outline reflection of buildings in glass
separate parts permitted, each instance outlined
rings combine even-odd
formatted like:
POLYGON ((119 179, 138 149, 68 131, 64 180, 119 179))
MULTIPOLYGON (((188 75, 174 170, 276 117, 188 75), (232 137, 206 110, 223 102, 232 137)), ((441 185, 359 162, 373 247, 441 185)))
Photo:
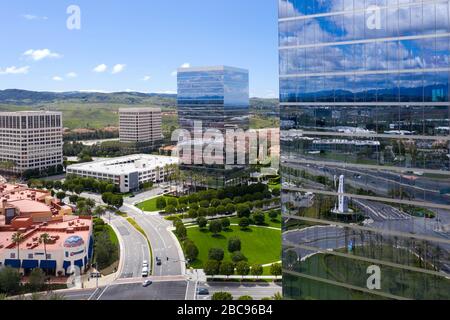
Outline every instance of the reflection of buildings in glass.
MULTIPOLYGON (((348 206, 348 197, 344 195, 345 193, 345 179, 344 175, 339 176, 338 185, 338 189, 337 191, 339 195, 338 196, 338 200, 336 205, 332 212, 338 214, 346 214, 351 213, 351 212, 348 206)), ((335 184, 337 179, 335 175, 335 184)))
MULTIPOLYGON (((214 67, 182 68, 178 70, 178 96, 177 103, 180 128, 189 131, 192 139, 196 139, 194 144, 205 150, 209 142, 194 138, 196 123, 201 123, 202 133, 209 129, 217 129, 224 136, 227 129, 238 129, 247 130, 249 126, 249 78, 247 70, 225 66, 214 67)), ((212 187, 232 183, 236 178, 240 178, 243 166, 215 164, 208 164, 204 163, 197 165, 185 165, 181 168, 197 171, 211 181, 205 183, 212 187)), ((225 155, 222 159, 225 163, 225 155)))
POLYGON ((343 299, 382 298, 446 299, 450 297, 450 283, 441 275, 450 273, 450 245, 444 240, 450 232, 450 195, 444 190, 450 190, 449 115, 448 85, 450 66, 449 54, 450 42, 449 1, 400 2, 390 1, 372 11, 364 1, 307 1, 279 0, 281 155, 283 165, 284 199, 291 199, 283 213, 287 214, 285 228, 289 231, 284 234, 284 294, 289 298, 343 299), (377 291, 366 290, 366 269, 375 260, 390 284, 377 291), (342 222, 333 212, 351 210, 348 206, 365 216, 364 226, 371 230, 361 229, 357 224, 342 222), (315 198, 312 206, 292 201, 296 194, 314 191, 315 198), (345 193, 355 196, 343 197, 344 178, 337 189, 332 178, 345 176, 345 193), (313 269, 313 265, 326 265, 329 271, 313 269), (391 252, 391 257, 383 253, 368 255, 372 251, 391 252), (435 284, 422 291, 425 282, 435 284), (292 263, 294 255, 303 263, 292 263), (351 253, 347 250, 349 243, 353 243, 351 253), (338 265, 348 270, 339 271, 338 265), (397 278, 403 278, 401 287, 397 278))

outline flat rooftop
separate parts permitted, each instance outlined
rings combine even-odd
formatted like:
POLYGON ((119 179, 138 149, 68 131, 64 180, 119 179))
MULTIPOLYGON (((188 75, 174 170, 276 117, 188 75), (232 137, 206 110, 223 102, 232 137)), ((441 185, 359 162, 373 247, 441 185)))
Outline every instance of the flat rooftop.
POLYGON ((195 67, 183 68, 179 68, 178 71, 179 73, 188 72, 197 72, 216 71, 222 71, 227 70, 232 71, 243 72, 248 73, 248 70, 246 69, 228 66, 221 65, 219 66, 211 66, 195 67))
POLYGON ((167 165, 178 164, 180 159, 177 157, 161 156, 141 154, 127 156, 100 160, 92 162, 71 165, 67 168, 70 170, 80 170, 106 174, 113 174, 117 175, 122 174, 128 174, 134 172, 147 171, 150 169, 154 169, 158 167, 162 168, 167 165))
MULTIPOLYGON (((93 225, 91 218, 86 218, 74 216, 67 216, 62 219, 57 221, 49 222, 45 224, 34 224, 33 227, 27 230, 23 233, 24 239, 19 246, 23 249, 27 249, 44 250, 44 244, 39 244, 38 238, 45 233, 49 234, 53 241, 45 246, 48 251, 58 250, 62 248, 66 239, 74 235, 82 238, 85 244, 87 244, 89 240, 90 231, 93 225)), ((17 247, 12 241, 12 236, 16 231, 9 230, 7 231, 0 231, 0 251, 7 249, 13 249, 17 247)))

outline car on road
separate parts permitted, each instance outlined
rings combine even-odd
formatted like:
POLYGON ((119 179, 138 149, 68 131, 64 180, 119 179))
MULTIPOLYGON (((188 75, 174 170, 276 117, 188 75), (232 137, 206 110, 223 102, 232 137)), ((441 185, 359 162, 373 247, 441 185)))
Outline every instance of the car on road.
POLYGON ((146 267, 148 268, 149 265, 147 260, 144 260, 143 263, 143 268, 146 267))
POLYGON ((142 272, 142 277, 147 277, 149 273, 148 267, 143 267, 142 272))
POLYGON ((160 258, 158 257, 156 257, 156 262, 157 266, 161 266, 162 262, 160 258))
POLYGON ((152 283, 152 281, 150 280, 145 280, 142 284, 143 287, 147 287, 151 285, 152 283))
POLYGON ((197 290, 197 294, 200 295, 209 295, 209 290, 206 288, 198 288, 197 290))

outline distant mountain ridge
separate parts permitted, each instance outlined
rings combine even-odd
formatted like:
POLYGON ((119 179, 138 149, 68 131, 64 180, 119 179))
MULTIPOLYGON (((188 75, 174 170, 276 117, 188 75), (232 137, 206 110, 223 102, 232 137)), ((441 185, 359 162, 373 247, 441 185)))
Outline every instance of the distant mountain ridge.
POLYGON ((73 100, 73 101, 89 103, 112 103, 135 104, 139 104, 148 103, 165 105, 174 103, 176 99, 176 94, 143 93, 137 92, 115 92, 111 93, 95 92, 84 92, 80 91, 66 92, 58 92, 32 91, 16 89, 8 89, 4 90, 0 90, 0 104, 20 105, 24 106, 29 105, 35 105, 59 102, 63 100, 68 101, 73 100))

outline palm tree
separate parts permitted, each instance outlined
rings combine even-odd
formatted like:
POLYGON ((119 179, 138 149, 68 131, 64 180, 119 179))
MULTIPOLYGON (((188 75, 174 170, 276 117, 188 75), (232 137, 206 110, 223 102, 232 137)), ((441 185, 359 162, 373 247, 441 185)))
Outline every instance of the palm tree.
POLYGON ((17 232, 12 235, 12 241, 17 247, 17 258, 20 262, 20 254, 19 256, 20 250, 20 244, 24 239, 24 238, 23 234, 17 232))
POLYGON ((45 260, 47 260, 47 256, 46 245, 50 243, 50 235, 48 233, 44 233, 40 235, 39 239, 39 243, 44 245, 44 248, 45 260))

